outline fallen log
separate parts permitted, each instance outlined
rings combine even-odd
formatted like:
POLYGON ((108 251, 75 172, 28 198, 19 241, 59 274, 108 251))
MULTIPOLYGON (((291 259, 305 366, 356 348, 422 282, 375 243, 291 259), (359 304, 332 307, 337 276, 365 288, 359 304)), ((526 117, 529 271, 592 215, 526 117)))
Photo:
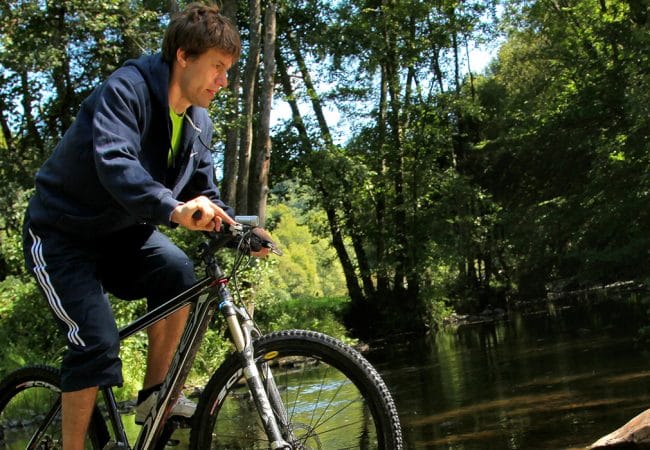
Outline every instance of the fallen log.
POLYGON ((591 449, 623 449, 627 448, 634 449, 650 449, 650 408, 635 417, 618 429, 607 435, 601 438, 589 447, 591 449))

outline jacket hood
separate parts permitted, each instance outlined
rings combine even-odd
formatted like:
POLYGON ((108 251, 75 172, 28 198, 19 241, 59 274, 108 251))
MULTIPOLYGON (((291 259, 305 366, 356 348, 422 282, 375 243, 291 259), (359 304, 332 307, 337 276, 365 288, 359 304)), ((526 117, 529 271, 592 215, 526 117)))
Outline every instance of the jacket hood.
POLYGON ((163 60, 161 53, 153 55, 143 55, 136 59, 132 59, 127 61, 123 66, 133 66, 140 72, 151 92, 151 98, 165 108, 168 108, 168 92, 171 66, 163 60))

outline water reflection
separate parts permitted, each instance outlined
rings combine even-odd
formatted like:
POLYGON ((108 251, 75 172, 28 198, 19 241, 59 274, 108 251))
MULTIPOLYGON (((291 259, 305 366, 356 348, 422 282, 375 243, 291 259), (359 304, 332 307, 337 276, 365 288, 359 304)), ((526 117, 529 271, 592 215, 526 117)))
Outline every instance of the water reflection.
POLYGON ((635 344, 636 332, 646 319, 645 309, 641 315, 635 305, 616 302, 581 302, 571 305, 552 305, 542 312, 527 314, 511 313, 507 321, 469 325, 442 332, 429 339, 405 337, 398 343, 386 344, 368 356, 379 368, 393 392, 400 411, 408 448, 469 450, 502 449, 557 449, 584 448, 650 406, 650 367, 635 344))

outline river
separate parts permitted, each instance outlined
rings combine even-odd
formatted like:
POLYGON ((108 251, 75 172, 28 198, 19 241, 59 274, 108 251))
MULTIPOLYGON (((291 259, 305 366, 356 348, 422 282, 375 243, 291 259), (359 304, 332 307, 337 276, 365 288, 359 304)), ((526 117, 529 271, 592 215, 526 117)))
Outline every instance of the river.
MULTIPOLYGON (((625 299, 612 297, 602 299, 579 299, 569 302, 537 302, 532 309, 510 311, 505 318, 447 328, 429 336, 399 335, 372 342, 367 357, 378 369, 393 393, 400 415, 407 449, 456 450, 545 450, 582 449, 650 407, 650 370, 646 350, 639 329, 649 324, 650 307, 637 296, 625 299)), ((133 423, 133 415, 129 414, 125 421, 132 444, 139 430, 133 423)), ((181 442, 176 448, 187 448, 187 430, 180 430, 173 436, 181 442)))
POLYGON ((538 303, 535 312, 510 312, 504 320, 489 321, 445 329, 432 336, 400 336, 377 343, 368 357, 378 368, 393 392, 400 413, 407 449, 481 450, 518 449, 582 449, 650 407, 650 369, 644 347, 639 342, 639 329, 648 323, 647 306, 638 300, 602 299, 575 300, 568 304, 553 302, 538 303))

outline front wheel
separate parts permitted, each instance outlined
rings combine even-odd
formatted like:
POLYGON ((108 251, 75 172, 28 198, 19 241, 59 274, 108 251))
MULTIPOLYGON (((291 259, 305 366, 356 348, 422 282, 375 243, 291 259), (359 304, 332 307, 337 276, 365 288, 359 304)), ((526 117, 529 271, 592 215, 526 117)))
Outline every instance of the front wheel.
MULTIPOLYGON (((295 449, 325 449, 402 450, 402 437, 397 411, 390 393, 378 373, 357 351, 337 340, 319 333, 292 329, 267 335, 254 342, 254 357, 261 374, 271 372, 273 377, 265 377, 265 384, 284 438, 295 449)), ((207 385, 199 403, 190 441, 191 448, 196 450, 217 449, 239 449, 266 450, 271 447, 255 405, 243 377, 243 370, 237 355, 232 355, 216 372, 207 385)))
MULTIPOLYGON (((30 449, 47 450, 62 449, 60 409, 61 402, 60 379, 59 370, 46 366, 27 366, 9 374, 0 385, 0 450, 21 450, 30 449)), ((107 428, 99 410, 95 407, 84 449, 102 450, 109 439, 107 428)))

